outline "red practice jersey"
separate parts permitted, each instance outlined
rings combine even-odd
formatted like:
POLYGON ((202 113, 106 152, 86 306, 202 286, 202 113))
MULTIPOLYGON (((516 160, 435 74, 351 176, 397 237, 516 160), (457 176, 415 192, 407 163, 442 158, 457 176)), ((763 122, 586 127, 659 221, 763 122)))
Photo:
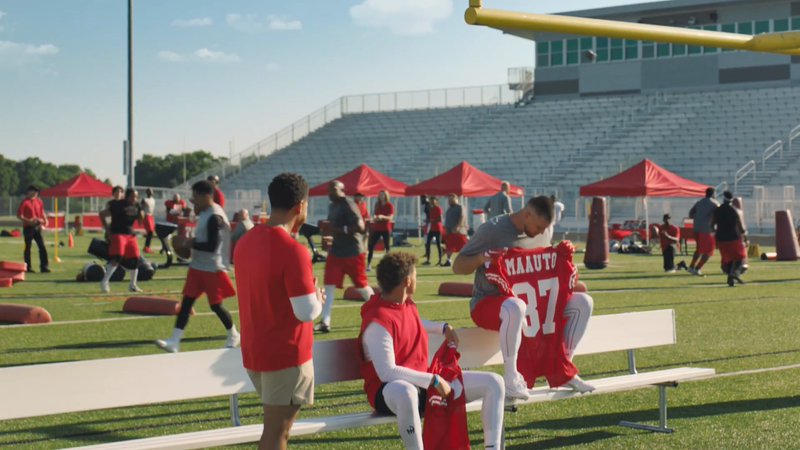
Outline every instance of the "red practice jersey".
POLYGON ((470 444, 466 410, 466 396, 463 386, 463 375, 458 363, 460 355, 454 346, 450 346, 445 341, 435 354, 430 367, 428 371, 440 376, 452 386, 452 393, 444 399, 434 387, 428 387, 424 419, 423 438, 424 448, 440 450, 470 450, 470 444))
POLYGON ((528 387, 532 388, 537 377, 544 376, 551 387, 558 387, 570 380, 578 373, 576 366, 568 359, 564 339, 564 313, 567 302, 571 297, 577 277, 577 269, 572 262, 573 247, 569 243, 563 242, 556 247, 529 249, 512 248, 500 257, 492 261, 486 272, 488 280, 497 285, 504 294, 519 298, 528 304, 517 365, 519 371, 527 381, 528 387))
POLYGON ((439 232, 444 232, 444 227, 442 221, 443 211, 440 206, 436 205, 437 206, 432 207, 430 211, 430 222, 431 224, 430 231, 434 232, 438 231, 439 232))

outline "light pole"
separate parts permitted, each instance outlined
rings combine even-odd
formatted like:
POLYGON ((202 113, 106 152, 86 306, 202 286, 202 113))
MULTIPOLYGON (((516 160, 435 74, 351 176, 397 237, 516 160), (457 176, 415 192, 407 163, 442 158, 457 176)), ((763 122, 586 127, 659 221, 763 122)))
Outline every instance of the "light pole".
POLYGON ((133 0, 128 0, 128 112, 127 132, 128 148, 128 187, 132 188, 135 182, 134 171, 133 128, 133 0))

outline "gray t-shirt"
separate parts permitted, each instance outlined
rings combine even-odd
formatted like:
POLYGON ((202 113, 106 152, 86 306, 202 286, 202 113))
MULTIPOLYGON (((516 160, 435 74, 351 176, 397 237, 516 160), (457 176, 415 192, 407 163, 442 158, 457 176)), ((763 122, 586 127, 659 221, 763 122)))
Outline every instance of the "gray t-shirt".
POLYGON ((467 234, 468 229, 466 221, 466 212, 464 206, 460 204, 448 207, 445 218, 445 232, 450 233, 467 234))
MULTIPOLYGON (((514 225, 510 215, 502 215, 488 221, 479 228, 461 251, 461 255, 470 256, 477 255, 489 250, 515 247, 530 249, 548 245, 541 239, 527 237, 524 233, 520 233, 519 229, 514 225)), ((486 268, 482 265, 475 272, 473 288, 473 295, 469 305, 471 311, 475 308, 479 301, 488 296, 502 294, 493 283, 489 282, 486 276, 486 268)))
POLYGON ((488 200, 485 207, 487 215, 487 218, 492 219, 491 218, 505 214, 508 214, 512 212, 511 199, 509 195, 502 191, 500 191, 488 200))
POLYGON ((713 213, 719 206, 719 201, 706 197, 696 203, 691 209, 689 214, 692 219, 693 217, 693 232, 712 233, 711 225, 710 224, 713 213))
MULTIPOLYGON (((329 208, 328 219, 332 227, 341 228, 345 226, 352 227, 362 220, 360 212, 354 202, 350 198, 345 198, 337 202, 331 202, 329 208)), ((336 257, 350 257, 357 256, 365 252, 364 237, 363 233, 346 234, 344 233, 333 233, 333 243, 330 249, 329 253, 336 257)))

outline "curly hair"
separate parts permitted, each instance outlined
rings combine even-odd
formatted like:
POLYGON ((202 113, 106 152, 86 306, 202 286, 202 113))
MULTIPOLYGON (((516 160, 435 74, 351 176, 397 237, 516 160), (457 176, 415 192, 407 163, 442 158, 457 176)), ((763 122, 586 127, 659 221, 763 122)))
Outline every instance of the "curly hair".
POLYGON ((291 209, 307 198, 309 189, 308 183, 301 175, 293 173, 283 173, 273 178, 268 188, 268 196, 272 208, 286 211, 291 209))
POLYGON ((539 196, 530 199, 527 203, 527 207, 531 208, 536 211, 539 216, 545 218, 548 222, 552 221, 555 215, 554 210, 554 204, 550 197, 544 196, 539 196))
POLYGON ((418 261, 417 256, 409 252, 404 252, 392 252, 385 255, 381 260, 377 266, 377 280, 381 289, 385 294, 390 292, 402 284, 404 280, 412 274, 418 261))

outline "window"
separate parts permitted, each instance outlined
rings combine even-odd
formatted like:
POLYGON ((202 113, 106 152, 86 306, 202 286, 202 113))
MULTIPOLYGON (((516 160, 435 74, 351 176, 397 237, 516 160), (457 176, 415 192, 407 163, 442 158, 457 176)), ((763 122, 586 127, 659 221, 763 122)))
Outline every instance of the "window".
POLYGON ((660 58, 669 57, 671 56, 671 52, 670 50, 671 44, 663 43, 658 43, 657 46, 657 57, 660 58))
POLYGON ((550 58, 551 66, 559 66, 564 64, 563 49, 563 41, 559 40, 550 42, 551 52, 550 58))
POLYGON ((639 40, 625 40, 625 60, 639 59, 639 40))
MULTIPOLYGON (((706 54, 714 53, 718 53, 719 52, 719 48, 713 47, 703 47, 703 52, 706 54)), ((715 24, 711 25, 707 25, 703 27, 703 30, 712 31, 718 31, 717 26, 718 25, 715 24)))
POLYGON ((770 23, 767 19, 766 21, 759 21, 755 22, 755 33, 756 35, 764 33, 769 33, 770 31, 770 23))
POLYGON ((537 58, 537 66, 542 67, 548 67, 550 62, 549 60, 549 56, 550 55, 547 54, 543 55, 538 55, 537 58))
POLYGON ((751 22, 742 22, 737 25, 737 32, 740 34, 752 35, 753 33, 753 23, 751 22))
POLYGON ((687 46, 684 44, 673 44, 672 48, 673 56, 685 56, 687 53, 687 46))
POLYGON ((773 31, 776 32, 782 32, 789 31, 789 19, 777 19, 773 21, 773 31))
POLYGON ((579 48, 579 43, 578 39, 570 39, 566 41, 567 55, 567 64, 570 65, 578 64, 579 60, 579 56, 578 52, 579 48))
POLYGON ((623 43, 623 39, 613 38, 611 40, 611 60, 616 61, 623 60, 624 58, 623 43))
POLYGON ((650 59, 655 57, 655 46, 654 42, 651 42, 645 41, 643 42, 642 43, 642 58, 645 59, 650 59))
POLYGON ((580 38, 580 63, 582 64, 593 63, 593 61, 587 56, 587 52, 594 49, 594 38, 590 37, 580 38))
MULTIPOLYGON (((721 25, 721 32, 732 33, 736 33, 736 24, 725 24, 721 25)), ((733 49, 728 49, 724 48, 720 50, 723 52, 729 52, 736 51, 733 49)), ((788 25, 788 19, 787 21, 787 27, 788 25)))
POLYGON ((609 39, 605 37, 596 37, 597 59, 598 62, 604 62, 609 61, 609 52, 608 48, 609 44, 609 39))
POLYGON ((800 30, 800 17, 795 17, 791 18, 791 29, 794 30, 800 30))
POLYGON ((544 55, 549 53, 549 42, 545 41, 546 42, 538 42, 537 45, 537 54, 540 55, 544 55))

